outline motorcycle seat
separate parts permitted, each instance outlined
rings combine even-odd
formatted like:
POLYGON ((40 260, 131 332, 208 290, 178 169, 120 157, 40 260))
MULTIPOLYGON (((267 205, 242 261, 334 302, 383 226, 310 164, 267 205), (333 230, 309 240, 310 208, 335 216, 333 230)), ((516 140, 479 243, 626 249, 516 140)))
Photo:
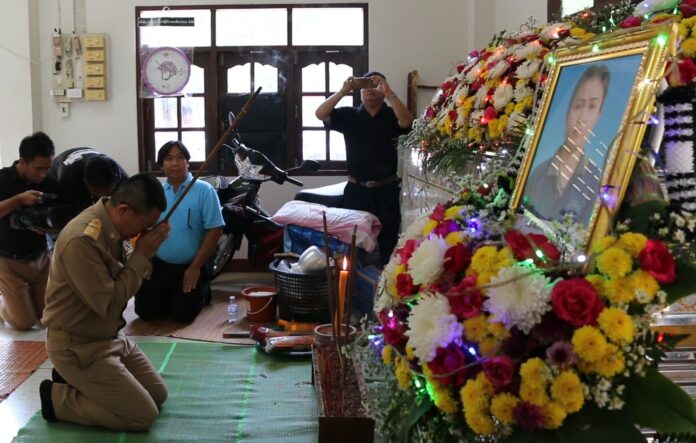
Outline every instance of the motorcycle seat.
POLYGON ((294 199, 311 203, 321 204, 330 207, 342 208, 344 198, 343 193, 347 182, 346 181, 335 184, 316 188, 300 190, 295 196, 294 199))

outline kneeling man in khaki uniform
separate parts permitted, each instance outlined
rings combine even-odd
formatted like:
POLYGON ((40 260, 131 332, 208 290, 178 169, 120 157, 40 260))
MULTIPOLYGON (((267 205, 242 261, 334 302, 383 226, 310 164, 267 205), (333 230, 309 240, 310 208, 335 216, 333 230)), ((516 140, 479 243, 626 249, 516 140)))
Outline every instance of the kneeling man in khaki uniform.
POLYGON ((166 200, 161 186, 157 179, 147 174, 138 174, 124 181, 110 197, 104 198, 78 215, 60 232, 50 266, 43 322, 47 327, 47 351, 54 366, 53 381, 45 380, 39 385, 43 417, 50 421, 60 420, 88 425, 97 425, 116 430, 143 431, 150 427, 159 414, 158 407, 167 399, 167 389, 164 381, 142 351, 119 331, 125 324, 122 314, 126 306, 152 268, 150 260, 169 233, 169 224, 161 224, 150 230, 166 207, 166 200), (123 256, 123 241, 141 233, 131 257, 126 261, 123 256))

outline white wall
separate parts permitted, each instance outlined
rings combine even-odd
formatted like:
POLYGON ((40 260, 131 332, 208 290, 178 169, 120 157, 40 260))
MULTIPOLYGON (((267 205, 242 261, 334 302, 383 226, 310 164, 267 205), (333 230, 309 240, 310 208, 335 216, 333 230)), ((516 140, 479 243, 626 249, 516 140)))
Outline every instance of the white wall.
POLYGON ((0 165, 9 165, 18 158, 18 148, 20 140, 34 129, 33 117, 41 113, 35 110, 32 101, 32 64, 38 67, 40 63, 39 54, 31 53, 30 36, 30 6, 33 2, 10 0, 0 0, 0 7, 2 11, 0 18, 0 165))
MULTIPOLYGON (((18 140, 33 130, 43 129, 53 138, 59 152, 75 146, 92 146, 114 157, 131 173, 138 172, 135 52, 135 6, 162 5, 162 1, 139 0, 131 1, 96 0, 78 0, 78 11, 72 11, 73 0, 0 0, 3 11, 0 30, 0 43, 26 56, 17 57, 0 48, 0 71, 3 99, 0 109, 0 160, 4 166, 15 158, 18 140), (72 31, 76 21, 86 25, 85 32, 108 33, 108 102, 73 103, 70 118, 60 118, 57 106, 48 94, 51 84, 50 36, 54 27, 61 27, 64 33, 72 31), (32 57, 40 75, 31 80, 28 57, 31 47, 38 47, 40 51, 32 57), (36 17, 32 16, 31 2, 38 2, 36 17), (62 11, 61 20, 57 19, 59 1, 62 11), (32 106, 32 96, 39 106, 32 106)), ((512 1, 508 0, 367 0, 369 7, 369 67, 384 72, 398 95, 406 99, 406 74, 415 68, 419 71, 422 84, 439 85, 458 61, 465 59, 470 50, 485 47, 495 31, 504 28, 514 30, 532 14, 545 19, 545 1, 537 0, 512 1)), ((294 195, 296 188, 288 185, 263 192, 263 205, 272 212, 294 195)), ((204 5, 229 3, 229 0, 169 0, 168 5, 204 5)), ((344 177, 310 177, 305 180, 310 187, 342 181, 344 177)), ((290 0, 238 0, 234 3, 288 4, 290 0)), ((323 0, 329 3, 346 0, 323 0)))

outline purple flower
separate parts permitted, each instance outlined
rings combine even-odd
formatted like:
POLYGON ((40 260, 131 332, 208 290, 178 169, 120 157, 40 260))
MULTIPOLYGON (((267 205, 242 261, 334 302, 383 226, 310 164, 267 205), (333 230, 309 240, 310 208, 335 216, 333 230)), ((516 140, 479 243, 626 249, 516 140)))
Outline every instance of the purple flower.
POLYGON ((546 352, 546 357, 551 364, 558 367, 568 366, 577 362, 577 356, 573 351, 573 347, 571 343, 564 341, 558 341, 548 348, 546 352))
POLYGON ((513 417, 521 428, 528 431, 533 431, 542 427, 544 421, 544 417, 540 407, 525 401, 520 401, 512 410, 513 417))

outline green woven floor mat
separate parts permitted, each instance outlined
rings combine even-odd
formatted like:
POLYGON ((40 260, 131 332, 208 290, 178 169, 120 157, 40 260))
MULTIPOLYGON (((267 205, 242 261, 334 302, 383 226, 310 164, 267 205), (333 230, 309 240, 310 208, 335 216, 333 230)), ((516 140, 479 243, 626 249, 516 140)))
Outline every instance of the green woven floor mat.
POLYGON ((139 345, 163 375, 169 389, 169 396, 152 428, 147 433, 125 433, 65 423, 48 423, 43 420, 39 411, 15 437, 14 442, 64 442, 69 443, 90 442, 202 442, 311 442, 317 439, 317 411, 313 387, 310 383, 311 376, 310 361, 303 359, 270 357, 250 347, 236 347, 214 343, 140 343, 139 345))

